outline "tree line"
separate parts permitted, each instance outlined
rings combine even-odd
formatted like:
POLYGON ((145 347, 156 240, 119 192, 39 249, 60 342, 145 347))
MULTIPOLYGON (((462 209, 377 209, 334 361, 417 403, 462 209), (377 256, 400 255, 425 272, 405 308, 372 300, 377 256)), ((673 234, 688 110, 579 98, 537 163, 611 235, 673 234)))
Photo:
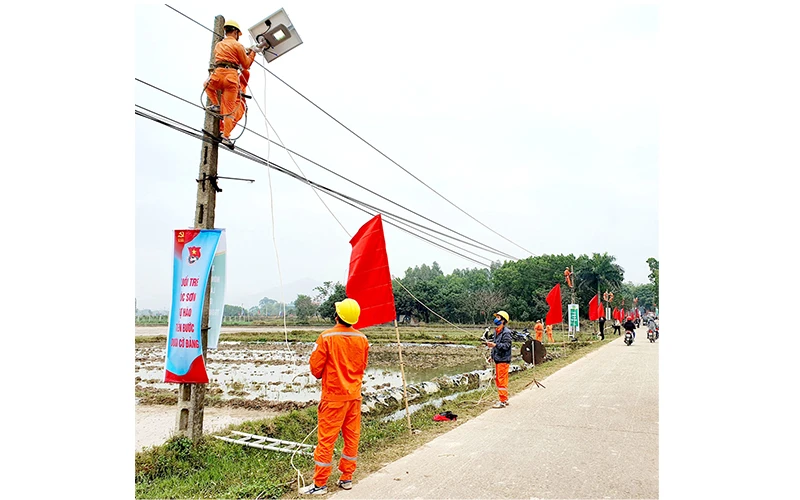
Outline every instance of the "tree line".
MULTIPOLYGON (((544 299, 556 283, 561 283, 562 309, 566 320, 567 305, 574 300, 580 307, 580 317, 588 318, 588 303, 594 295, 609 291, 615 294, 608 307, 631 309, 636 298, 640 307, 653 311, 658 303, 658 260, 651 258, 647 260, 650 271, 650 283, 636 285, 631 282, 624 282, 624 270, 612 255, 595 253, 591 255, 540 255, 516 261, 496 262, 489 268, 455 269, 451 274, 445 274, 436 262, 407 269, 403 277, 393 284, 395 306, 399 322, 422 321, 429 323, 443 322, 432 310, 452 323, 469 324, 485 324, 497 310, 506 310, 515 322, 530 322, 544 318, 550 308, 544 299), (574 288, 566 287, 564 271, 567 267, 573 271, 574 288)), ((301 294, 287 309, 287 314, 295 314, 301 321, 316 316, 333 320, 336 302, 346 298, 345 286, 339 282, 328 281, 316 288, 314 297, 301 294)), ((263 310, 274 310, 273 315, 279 314, 281 303, 264 297, 258 306, 263 310)), ((236 315, 236 306, 226 306, 224 315, 236 315)))

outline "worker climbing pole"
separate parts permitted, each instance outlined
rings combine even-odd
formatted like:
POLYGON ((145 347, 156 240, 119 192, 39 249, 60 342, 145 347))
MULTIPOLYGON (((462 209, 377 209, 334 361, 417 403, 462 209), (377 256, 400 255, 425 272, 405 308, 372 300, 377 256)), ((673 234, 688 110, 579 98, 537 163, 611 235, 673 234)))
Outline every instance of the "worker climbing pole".
POLYGON ((227 20, 224 24, 225 38, 217 43, 214 49, 214 61, 209 69, 210 75, 204 84, 204 89, 211 103, 208 110, 219 114, 221 121, 220 125, 222 134, 221 143, 230 149, 234 149, 234 144, 230 137, 231 132, 238 122, 246 114, 246 106, 244 99, 247 82, 249 78, 249 70, 255 58, 257 52, 252 47, 247 49, 237 40, 243 35, 237 21, 227 20))

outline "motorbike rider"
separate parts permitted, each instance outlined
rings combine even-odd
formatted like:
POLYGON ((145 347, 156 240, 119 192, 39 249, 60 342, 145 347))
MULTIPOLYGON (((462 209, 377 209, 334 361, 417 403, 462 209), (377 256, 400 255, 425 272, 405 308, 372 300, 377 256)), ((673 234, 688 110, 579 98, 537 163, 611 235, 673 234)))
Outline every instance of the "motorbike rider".
POLYGON ((631 316, 628 316, 627 320, 626 321, 623 325, 624 329, 627 331, 631 331, 634 339, 635 339, 635 325, 631 316))
POLYGON ((654 318, 650 317, 647 325, 649 330, 652 330, 657 339, 658 330, 658 327, 654 318))

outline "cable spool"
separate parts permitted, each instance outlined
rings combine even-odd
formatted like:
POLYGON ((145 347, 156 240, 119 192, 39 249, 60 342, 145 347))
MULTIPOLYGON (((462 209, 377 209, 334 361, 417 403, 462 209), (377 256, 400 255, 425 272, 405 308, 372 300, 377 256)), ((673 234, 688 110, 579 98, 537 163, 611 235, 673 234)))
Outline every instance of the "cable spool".
POLYGON ((521 355, 524 361, 529 364, 539 365, 543 363, 546 356, 546 348, 540 341, 533 339, 529 339, 521 346, 521 355))

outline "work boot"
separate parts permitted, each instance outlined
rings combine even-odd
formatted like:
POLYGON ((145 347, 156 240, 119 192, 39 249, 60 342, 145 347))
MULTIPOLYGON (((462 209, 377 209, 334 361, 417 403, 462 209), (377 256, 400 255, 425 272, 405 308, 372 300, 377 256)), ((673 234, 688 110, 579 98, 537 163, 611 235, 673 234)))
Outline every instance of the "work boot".
POLYGON ((220 111, 220 107, 217 105, 211 105, 206 107, 206 110, 215 113, 219 113, 220 111))
POLYGON ((498 401, 491 407, 494 408, 503 408, 507 406, 507 403, 501 402, 503 401, 498 401))
POLYGON ((352 489, 352 481, 350 480, 338 480, 337 483, 338 486, 343 489, 348 490, 352 489))
POLYGON ((229 138, 223 137, 222 136, 221 143, 227 147, 232 150, 234 149, 234 144, 229 138))
POLYGON ((303 495, 323 495, 327 493, 327 486, 317 486, 313 483, 301 489, 300 488, 299 493, 303 495))

